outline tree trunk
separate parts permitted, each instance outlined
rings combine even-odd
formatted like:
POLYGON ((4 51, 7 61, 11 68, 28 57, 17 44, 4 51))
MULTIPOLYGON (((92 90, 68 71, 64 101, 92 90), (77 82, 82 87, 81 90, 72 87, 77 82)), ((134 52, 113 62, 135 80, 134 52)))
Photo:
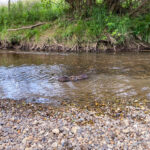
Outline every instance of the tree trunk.
POLYGON ((86 5, 89 7, 94 6, 96 4, 96 0, 86 0, 86 5))
POLYGON ((71 9, 75 10, 79 10, 86 7, 91 7, 96 4, 96 0, 66 0, 67 4, 68 2, 69 4, 71 8, 71 9))
POLYGON ((105 3, 108 9, 113 12, 119 12, 121 8, 120 1, 121 0, 104 0, 105 3))
POLYGON ((10 14, 10 10, 11 0, 8 0, 8 11, 10 14))

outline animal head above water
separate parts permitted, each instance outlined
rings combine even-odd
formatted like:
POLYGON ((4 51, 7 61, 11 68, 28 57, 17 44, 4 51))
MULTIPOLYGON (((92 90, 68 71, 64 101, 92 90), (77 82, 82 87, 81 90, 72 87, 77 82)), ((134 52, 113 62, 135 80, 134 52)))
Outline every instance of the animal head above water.
POLYGON ((61 82, 66 82, 70 81, 70 78, 67 76, 63 76, 59 78, 58 81, 61 82))
POLYGON ((83 80, 88 78, 87 74, 82 74, 78 76, 63 76, 58 79, 59 82, 65 82, 74 81, 83 80))

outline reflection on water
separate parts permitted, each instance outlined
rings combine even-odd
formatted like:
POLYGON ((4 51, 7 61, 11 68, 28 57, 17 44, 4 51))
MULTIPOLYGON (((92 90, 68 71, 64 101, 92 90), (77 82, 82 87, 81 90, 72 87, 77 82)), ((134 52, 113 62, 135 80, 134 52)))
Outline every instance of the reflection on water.
POLYGON ((46 103, 58 104, 64 101, 71 101, 78 104, 89 103, 94 100, 111 99, 115 97, 118 98, 128 99, 131 98, 136 99, 145 98, 150 99, 150 54, 119 54, 115 55, 111 54, 52 54, 26 54, 4 53, 0 53, 0 99, 6 99, 6 98, 18 100, 24 99, 31 102, 46 103), (89 72, 89 79, 77 82, 73 82, 61 83, 57 81, 58 77, 64 75, 78 75, 85 72, 89 72))

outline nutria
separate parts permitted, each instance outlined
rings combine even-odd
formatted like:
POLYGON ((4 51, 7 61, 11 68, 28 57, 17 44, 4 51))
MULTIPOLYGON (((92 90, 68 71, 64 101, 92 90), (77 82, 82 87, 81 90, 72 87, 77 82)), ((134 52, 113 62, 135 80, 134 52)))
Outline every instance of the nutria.
POLYGON ((59 82, 65 82, 74 81, 83 80, 88 78, 87 74, 81 74, 83 75, 75 76, 63 76, 58 79, 59 82))
POLYGON ((67 76, 63 76, 59 78, 58 81, 61 82, 66 82, 70 81, 70 78, 67 76))

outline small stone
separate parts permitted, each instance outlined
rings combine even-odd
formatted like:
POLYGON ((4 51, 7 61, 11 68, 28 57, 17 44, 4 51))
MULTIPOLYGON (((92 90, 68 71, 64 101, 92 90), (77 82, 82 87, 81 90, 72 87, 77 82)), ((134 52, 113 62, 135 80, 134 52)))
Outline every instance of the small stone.
POLYGON ((76 134, 79 129, 79 127, 77 126, 73 126, 75 127, 72 127, 71 131, 72 133, 76 134))
POLYGON ((68 129, 65 125, 63 128, 63 130, 68 131, 69 131, 69 127, 68 129))
POLYGON ((61 141, 62 146, 65 142, 65 140, 63 138, 61 141))
POLYGON ((43 147, 39 142, 38 147, 38 148, 43 149, 43 147))
POLYGON ((129 132, 129 129, 128 128, 123 130, 122 129, 123 133, 125 133, 125 134, 129 132))
POLYGON ((15 118, 13 117, 11 117, 10 121, 14 122, 15 120, 15 118))
POLYGON ((38 121, 36 120, 31 124, 36 125, 38 124, 38 121))
POLYGON ((2 131, 2 126, 0 124, 0 131, 2 131))
POLYGON ((25 150, 32 150, 32 148, 25 148, 25 150))
POLYGON ((24 138, 22 141, 23 144, 25 145, 27 141, 27 138, 24 138))
POLYGON ((57 142, 54 142, 52 145, 53 148, 56 148, 58 146, 57 142))
POLYGON ((57 129, 53 129, 52 132, 55 134, 59 134, 59 129, 55 128, 57 129))
POLYGON ((129 126, 129 121, 126 119, 124 119, 124 122, 125 126, 129 126))

